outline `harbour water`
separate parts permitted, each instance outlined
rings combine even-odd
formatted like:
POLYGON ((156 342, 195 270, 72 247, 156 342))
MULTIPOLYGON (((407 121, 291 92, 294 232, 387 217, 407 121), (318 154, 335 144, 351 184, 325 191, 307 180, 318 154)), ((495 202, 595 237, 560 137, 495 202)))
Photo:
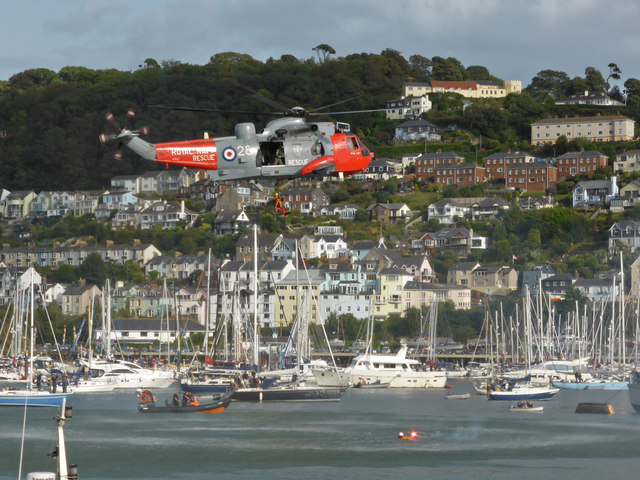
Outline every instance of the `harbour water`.
MULTIPOLYGON (((542 413, 509 413, 510 402, 491 401, 474 393, 469 399, 447 400, 446 395, 474 392, 470 383, 453 383, 453 390, 429 390, 349 389, 340 402, 312 403, 235 403, 219 415, 148 415, 137 413, 135 392, 83 395, 72 397, 73 418, 64 425, 69 462, 79 464, 79 479, 309 479, 349 478, 354 479, 421 478, 438 479, 517 479, 564 478, 569 479, 636 478, 639 464, 640 416, 633 411, 626 391, 561 391, 553 400, 538 403, 545 407, 542 413), (579 402, 610 402, 616 411, 613 416, 573 413, 579 402), (420 433, 416 441, 398 441, 398 433, 413 429, 420 433)), ((47 456, 57 445, 53 408, 32 408, 27 411, 23 479, 29 471, 55 471, 55 461, 47 456)), ((24 409, 7 407, 0 409, 0 480, 17 478, 24 409)), ((170 398, 174 390, 154 391, 160 402, 170 398)))

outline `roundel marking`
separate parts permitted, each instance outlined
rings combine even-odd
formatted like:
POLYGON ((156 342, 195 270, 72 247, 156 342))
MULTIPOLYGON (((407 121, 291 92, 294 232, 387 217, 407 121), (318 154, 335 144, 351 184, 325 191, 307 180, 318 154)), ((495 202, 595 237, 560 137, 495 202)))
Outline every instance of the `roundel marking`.
POLYGON ((223 150, 222 155, 225 161, 231 162, 235 160, 237 156, 237 154, 236 150, 232 147, 228 147, 223 150))

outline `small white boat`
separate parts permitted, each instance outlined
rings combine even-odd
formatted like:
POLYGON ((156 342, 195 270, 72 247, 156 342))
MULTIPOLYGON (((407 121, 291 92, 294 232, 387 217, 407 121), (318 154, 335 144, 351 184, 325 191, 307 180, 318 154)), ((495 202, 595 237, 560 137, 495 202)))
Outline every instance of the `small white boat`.
POLYGON ((542 412, 544 408, 543 406, 536 406, 531 402, 527 402, 521 401, 514 405, 510 405, 510 411, 515 412, 538 413, 542 412))
POLYGON ((510 411, 515 412, 537 413, 543 412, 544 406, 527 407, 510 406, 510 411))
POLYGON ((446 399, 451 400, 455 400, 468 399, 472 396, 468 393, 464 394, 458 394, 448 395, 446 398, 446 399))

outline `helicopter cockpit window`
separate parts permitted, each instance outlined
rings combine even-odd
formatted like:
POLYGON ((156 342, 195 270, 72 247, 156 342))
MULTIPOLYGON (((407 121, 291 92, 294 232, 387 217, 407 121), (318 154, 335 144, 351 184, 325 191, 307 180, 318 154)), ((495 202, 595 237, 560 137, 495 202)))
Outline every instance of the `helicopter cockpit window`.
POLYGON ((348 137, 348 145, 350 150, 358 150, 359 148, 357 137, 348 137))

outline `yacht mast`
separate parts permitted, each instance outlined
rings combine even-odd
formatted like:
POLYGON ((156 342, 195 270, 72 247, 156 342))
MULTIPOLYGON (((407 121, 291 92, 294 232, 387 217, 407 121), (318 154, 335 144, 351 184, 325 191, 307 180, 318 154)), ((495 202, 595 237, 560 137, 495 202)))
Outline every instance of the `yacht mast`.
POLYGON ((253 326, 253 338, 254 342, 253 355, 253 363, 259 372, 259 348, 258 325, 258 311, 257 313, 258 302, 257 298, 258 294, 257 290, 258 286, 258 278, 257 276, 258 272, 257 265, 258 261, 257 248, 257 225, 254 223, 254 242, 253 246, 254 260, 254 271, 253 288, 254 292, 253 301, 254 305, 253 326))

